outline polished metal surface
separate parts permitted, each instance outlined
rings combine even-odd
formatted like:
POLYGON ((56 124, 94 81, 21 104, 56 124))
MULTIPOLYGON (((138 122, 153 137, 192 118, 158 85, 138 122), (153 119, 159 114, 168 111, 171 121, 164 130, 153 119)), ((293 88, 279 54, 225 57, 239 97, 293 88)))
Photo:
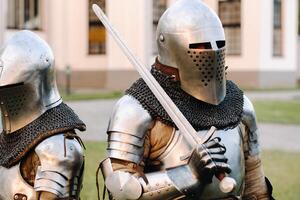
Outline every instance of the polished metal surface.
POLYGON ((19 193, 27 196, 27 200, 36 200, 36 193, 32 187, 26 182, 25 182, 20 173, 20 164, 18 164, 8 169, 0 166, 0 180, 1 184, 0 191, 0 200, 13 200, 16 193, 19 193))
POLYGON ((144 151, 144 147, 138 147, 131 144, 119 142, 110 142, 109 140, 107 150, 108 151, 108 155, 110 158, 114 158, 122 160, 130 161, 135 163, 138 164, 141 160, 143 156, 144 151))
POLYGON ((107 149, 109 157, 124 160, 130 161, 135 163, 139 163, 142 158, 144 150, 144 144, 145 136, 147 132, 153 125, 153 121, 150 115, 140 104, 137 100, 130 96, 126 95, 119 100, 115 106, 112 114, 110 120, 107 132, 108 132, 108 145, 107 149))
POLYGON ((141 184, 143 189, 143 193, 140 199, 141 200, 149 200, 162 199, 166 200, 173 199, 183 196, 172 181, 169 176, 166 172, 159 171, 159 172, 148 173, 145 175, 147 180, 147 183, 143 178, 139 178, 139 180, 141 184))
POLYGON ((259 154, 260 150, 258 139, 259 131, 258 132, 257 121, 255 111, 253 106, 251 102, 248 98, 248 97, 244 95, 244 102, 243 111, 242 120, 245 125, 249 130, 249 154, 251 155, 255 155, 259 154))
POLYGON ((224 46, 218 45, 217 42, 225 42, 225 37, 223 28, 220 20, 214 11, 207 6, 200 0, 179 0, 166 11, 159 20, 157 31, 158 57, 159 62, 165 65, 174 67, 179 69, 179 73, 182 89, 196 98, 211 104, 217 105, 224 99, 226 91, 225 64, 225 50, 224 46), (202 47, 204 44, 208 44, 207 48, 202 47), (161 40, 162 36, 165 39, 161 40))
MULTIPOLYGON (((145 175, 147 179, 147 184, 145 183, 143 177, 139 178, 139 181, 143 189, 143 193, 140 199, 172 199, 176 197, 180 197, 184 194, 188 194, 198 189, 200 184, 187 166, 188 159, 181 159, 193 150, 192 149, 178 130, 173 132, 172 140, 163 154, 156 159, 161 163, 160 169, 158 171, 151 173, 146 173, 145 175)), ((237 184, 235 190, 229 194, 238 197, 242 194, 244 186, 245 167, 241 128, 245 126, 240 126, 229 130, 217 130, 213 136, 214 137, 220 137, 222 142, 227 149, 225 155, 228 159, 228 163, 232 171, 229 175, 236 180, 237 184)), ((202 194, 195 199, 210 199, 225 198, 229 195, 220 191, 219 186, 220 181, 215 177, 213 177, 213 182, 205 186, 202 194)), ((119 175, 113 178, 114 181, 118 180, 122 183, 129 181, 137 188, 139 188, 134 179, 134 181, 128 176, 117 174, 119 175)), ((199 137, 203 137, 207 131, 202 131, 198 133, 199 137)), ((121 192, 114 187, 112 194, 114 195, 114 192, 121 192)), ((106 167, 106 171, 112 171, 112 168, 106 167)), ((124 194, 116 194, 120 196, 124 194)), ((120 155, 123 153, 120 150, 120 155)))
POLYGON ((65 138, 63 134, 59 134, 48 138, 42 142, 35 148, 35 152, 36 152, 40 160, 41 164, 38 168, 34 187, 35 191, 46 191, 51 192, 61 197, 69 197, 69 194, 77 194, 81 187, 81 173, 83 165, 84 159, 82 147, 76 139, 69 139, 65 138))
POLYGON ((203 186, 194 174, 191 169, 188 165, 184 165, 174 168, 170 168, 172 169, 167 170, 168 177, 170 178, 177 189, 183 194, 188 195, 186 196, 191 196, 192 194, 196 194, 197 192, 198 191, 203 189, 203 186))
MULTIPOLYGON (((236 189, 230 194, 238 196, 241 194, 242 190, 245 171, 243 147, 240 126, 226 131, 224 130, 217 130, 213 136, 214 137, 221 137, 221 142, 226 146, 226 151, 225 155, 228 159, 228 164, 230 165, 232 172, 230 173, 230 177, 234 178, 237 183, 236 189)), ((175 133, 172 141, 169 145, 164 154, 162 154, 158 159, 162 162, 161 170, 177 167, 179 165, 183 165, 187 163, 187 160, 182 160, 181 158, 192 150, 189 145, 185 140, 179 133, 175 133)), ((207 199, 222 198, 227 197, 228 194, 222 193, 219 188, 219 181, 215 176, 212 183, 206 186, 200 198, 198 199, 207 199)), ((207 132, 202 130, 199 134, 200 138, 207 132)))
POLYGON ((20 31, 10 38, 0 50, 0 72, 0 106, 2 115, 3 129, 8 134, 13 132, 25 126, 43 114, 45 111, 58 105, 62 102, 56 85, 54 67, 54 59, 52 51, 46 42, 30 31, 20 31))
POLYGON ((108 158, 101 162, 101 170, 104 177, 106 187, 112 195, 114 199, 118 200, 133 199, 147 200, 164 199, 172 199, 182 195, 175 187, 166 172, 158 171, 160 172, 149 173, 145 174, 146 178, 138 178, 132 174, 127 172, 119 171, 113 171, 110 159, 108 158))
POLYGON ((109 124, 107 132, 118 132, 126 134, 132 135, 138 138, 143 139, 145 136, 146 131, 150 129, 152 124, 153 124, 153 121, 150 115, 141 105, 137 100, 132 97, 128 95, 125 95, 118 101, 113 110, 112 114, 110 118, 109 124))
POLYGON ((105 179, 105 184, 107 188, 111 193, 116 200, 134 199, 138 199, 141 196, 142 192, 142 188, 138 178, 127 172, 119 171, 115 171, 107 177, 105 179))
POLYGON ((114 158, 118 159, 132 162, 137 164, 138 162, 139 164, 142 159, 142 156, 141 155, 137 155, 129 152, 126 152, 117 150, 113 149, 115 150, 107 150, 108 157, 113 158, 114 158))
POLYGON ((120 142, 130 144, 132 144, 138 147, 143 147, 144 143, 144 138, 140 138, 133 135, 121 133, 119 132, 109 132, 108 137, 108 141, 116 142, 120 142))
POLYGON ((28 200, 36 200, 36 191, 46 191, 57 195, 60 197, 70 197, 68 195, 78 191, 73 191, 81 188, 80 175, 81 169, 83 162, 83 153, 82 148, 77 140, 73 139, 66 139, 66 158, 64 155, 64 135, 59 135, 53 136, 45 140, 37 146, 35 150, 42 165, 38 167, 34 187, 30 186, 22 177, 20 173, 20 163, 8 169, 0 166, 0 182, 6 184, 1 184, 0 191, 0 200, 14 199, 14 195, 18 193, 26 195, 28 200))

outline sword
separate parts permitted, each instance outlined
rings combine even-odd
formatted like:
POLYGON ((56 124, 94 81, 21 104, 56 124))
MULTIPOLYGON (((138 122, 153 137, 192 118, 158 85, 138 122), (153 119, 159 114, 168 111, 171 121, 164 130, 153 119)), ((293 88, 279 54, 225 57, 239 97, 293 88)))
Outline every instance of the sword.
MULTIPOLYGON (((123 52, 127 57, 131 63, 136 69, 145 82, 173 121, 176 125, 187 142, 193 147, 202 144, 208 140, 212 136, 216 129, 215 127, 211 127, 211 128, 202 139, 200 138, 195 130, 188 121, 175 104, 156 80, 148 70, 134 55, 121 38, 117 32, 110 23, 108 19, 102 10, 97 4, 93 4, 92 8, 94 12, 99 19, 114 39, 123 52)), ((217 173, 216 176, 220 181, 220 188, 223 193, 228 193, 234 190, 236 183, 234 179, 229 177, 226 177, 224 173, 217 173)))

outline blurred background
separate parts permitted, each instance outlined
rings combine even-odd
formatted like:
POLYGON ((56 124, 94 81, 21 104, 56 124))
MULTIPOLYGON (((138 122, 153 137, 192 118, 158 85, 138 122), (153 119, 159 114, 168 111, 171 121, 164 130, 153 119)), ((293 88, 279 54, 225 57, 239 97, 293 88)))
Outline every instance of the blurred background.
MULTIPOLYGON (((70 81, 73 89, 123 89, 129 86, 138 76, 123 54, 107 34, 104 28, 91 10, 91 5, 96 2, 105 10, 110 20, 126 41, 128 45, 136 54, 146 66, 150 66, 154 61, 157 51, 155 41, 156 26, 161 15, 167 7, 177 0, 170 0, 80 0, 76 1, 68 0, 0 0, 0 43, 8 39, 12 34, 21 29, 28 29, 36 32, 49 43, 55 54, 59 85, 63 87, 67 84, 66 74, 71 73, 70 81)), ((234 80, 242 86, 249 88, 278 88, 295 87, 300 76, 299 54, 298 49, 300 44, 298 23, 299 19, 299 0, 204 0, 220 17, 226 32, 227 48, 227 64, 230 70, 229 78, 234 80)))
MULTIPOLYGON (((169 5, 173 4, 176 0, 39 0, 0 0, 0 46, 16 32, 22 29, 32 30, 46 40, 52 48, 55 53, 58 84, 64 99, 80 116, 87 123, 87 133, 81 135, 86 144, 86 170, 82 195, 83 200, 96 199, 95 172, 99 162, 105 155, 106 129, 111 109, 126 88, 130 86, 139 76, 93 13, 91 9, 91 4, 96 3, 102 7, 113 25, 119 32, 132 50, 149 69, 157 54, 157 48, 155 42, 155 33, 159 18, 169 5)), ((226 63, 229 67, 228 79, 232 79, 244 89, 247 96, 253 101, 258 117, 262 150, 262 156, 266 174, 272 181, 276 199, 300 199, 300 143, 300 33, 300 0, 203 0, 218 14, 224 26, 226 37, 226 63)))

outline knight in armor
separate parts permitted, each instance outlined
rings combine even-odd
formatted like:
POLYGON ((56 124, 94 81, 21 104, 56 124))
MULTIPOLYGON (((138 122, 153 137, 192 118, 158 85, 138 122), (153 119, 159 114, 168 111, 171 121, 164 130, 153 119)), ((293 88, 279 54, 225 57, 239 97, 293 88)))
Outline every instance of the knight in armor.
POLYGON ((105 184, 111 199, 123 200, 132 199, 145 199, 149 200, 168 199, 227 199, 271 199, 272 187, 264 175, 259 152, 258 132, 255 113, 252 103, 232 81, 226 80, 225 53, 225 41, 224 30, 220 20, 216 14, 200 0, 179 0, 162 15, 158 25, 157 34, 158 56, 151 70, 152 74, 197 132, 200 138, 213 126, 217 128, 213 136, 206 142, 198 146, 191 147, 187 142, 159 102, 142 79, 137 80, 126 92, 125 96, 120 99, 114 108, 107 131, 108 137, 107 158, 101 162, 101 169, 105 180, 105 184), (236 183, 234 190, 229 193, 222 193, 218 187, 219 181, 215 175, 221 172, 235 179, 236 183))
POLYGON ((53 54, 48 44, 35 34, 29 31, 20 31, 7 41, 0 51, 0 103, 3 131, 0 136, 0 200, 37 200, 79 199, 79 195, 81 187, 84 163, 84 159, 83 150, 80 138, 75 134, 75 128, 81 131, 85 131, 85 125, 72 110, 63 102, 56 85, 53 54))

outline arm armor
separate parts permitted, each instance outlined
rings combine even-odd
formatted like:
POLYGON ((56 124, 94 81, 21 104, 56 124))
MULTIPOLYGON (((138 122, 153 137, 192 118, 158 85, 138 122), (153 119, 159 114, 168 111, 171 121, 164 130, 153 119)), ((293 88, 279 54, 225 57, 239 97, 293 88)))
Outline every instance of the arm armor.
POLYGON ((253 106, 250 100, 244 95, 244 101, 242 121, 243 123, 246 127, 248 131, 249 135, 248 145, 249 147, 249 155, 253 156, 254 155, 258 155, 260 150, 259 148, 258 137, 258 132, 257 121, 255 111, 253 106))
POLYGON ((113 199, 119 200, 134 199, 145 200, 168 199, 172 199, 184 197, 187 195, 191 196, 197 192, 202 192, 198 189, 202 187, 201 186, 197 178, 193 174, 188 166, 184 165, 163 171, 154 172, 145 174, 144 177, 139 177, 132 174, 128 172, 118 171, 113 171, 113 170, 110 158, 108 158, 101 162, 101 168, 103 176, 104 176, 105 184, 113 199))
POLYGON ((75 139, 71 139, 65 138, 63 134, 59 134, 46 139, 35 148, 35 152, 36 152, 42 165, 38 167, 35 181, 34 186, 35 191, 40 192, 49 192, 54 194, 61 198, 68 197, 77 197, 79 194, 81 188, 81 184, 84 159, 82 148, 78 141, 75 139))
POLYGON ((243 196, 243 199, 257 199, 264 200, 273 199, 272 194, 272 187, 270 183, 264 174, 259 153, 260 151, 258 137, 258 130, 256 116, 253 106, 250 100, 244 95, 244 100, 243 115, 242 119, 243 123, 246 127, 246 131, 243 137, 244 142, 245 158, 246 158, 245 163, 245 168, 246 172, 245 177, 245 188, 243 196))
POLYGON ((140 163, 143 156, 144 148, 144 143, 146 134, 148 130, 152 127, 153 121, 149 113, 141 106, 137 100, 130 96, 126 95, 119 100, 114 108, 109 124, 107 132, 108 134, 108 147, 107 149, 109 158, 112 158, 129 161, 138 164, 140 163))
POLYGON ((101 165, 102 172, 104 176, 106 186, 113 198, 122 200, 127 199, 172 199, 183 196, 187 193, 191 193, 200 183, 190 170, 188 166, 184 165, 172 169, 139 175, 120 170, 113 171, 111 159, 115 159, 133 163, 140 165, 143 159, 145 137, 150 129, 152 128, 154 123, 149 113, 142 107, 138 101, 129 95, 125 95, 119 100, 114 109, 111 117, 108 129, 108 159, 104 160, 101 165))

